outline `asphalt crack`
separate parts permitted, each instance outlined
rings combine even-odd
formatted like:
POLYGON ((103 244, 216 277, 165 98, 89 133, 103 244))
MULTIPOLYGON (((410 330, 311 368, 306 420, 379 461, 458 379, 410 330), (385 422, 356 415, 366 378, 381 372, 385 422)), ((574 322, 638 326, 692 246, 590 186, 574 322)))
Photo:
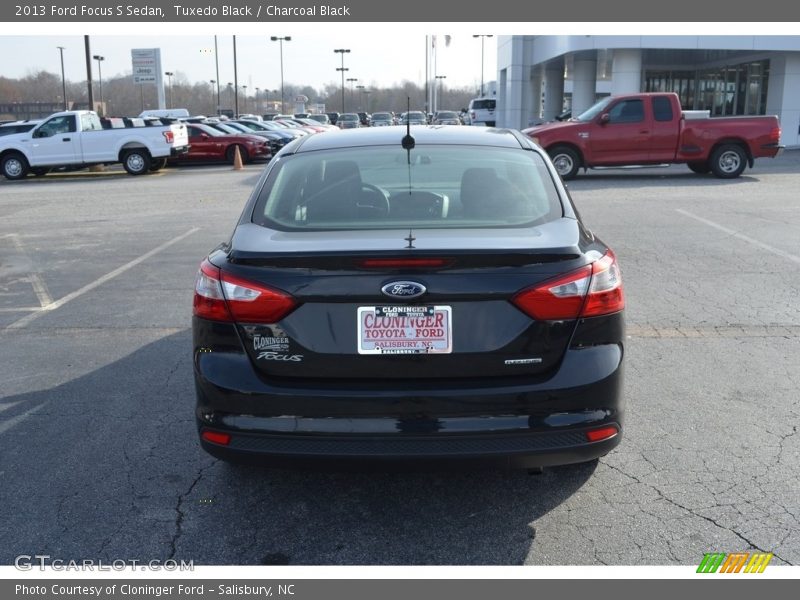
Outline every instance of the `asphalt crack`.
POLYGON ((170 543, 170 553, 166 560, 174 559, 177 548, 177 544, 183 532, 183 522, 186 515, 183 509, 183 505, 185 500, 192 492, 203 476, 206 471, 215 465, 219 461, 215 460, 199 470, 195 478, 192 482, 187 491, 178 496, 177 502, 175 508, 176 514, 175 527, 175 531, 170 543))
MULTIPOLYGON (((640 484, 648 487, 655 491, 659 498, 676 507, 694 516, 702 519, 725 531, 730 532, 747 544, 751 548, 763 553, 767 553, 768 551, 760 547, 743 535, 734 529, 724 526, 711 517, 698 513, 691 509, 673 500, 665 495, 656 487, 647 483, 615 466, 607 463, 603 463, 609 468, 616 471, 625 476, 640 484)), ((792 563, 772 551, 774 557, 788 565, 792 566, 792 563)))

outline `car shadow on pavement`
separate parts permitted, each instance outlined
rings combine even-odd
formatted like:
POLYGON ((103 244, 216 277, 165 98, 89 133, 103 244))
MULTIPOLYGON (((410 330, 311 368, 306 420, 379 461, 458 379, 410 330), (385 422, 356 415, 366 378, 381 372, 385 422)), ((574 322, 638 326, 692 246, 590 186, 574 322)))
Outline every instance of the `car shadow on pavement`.
POLYGON ((47 554, 58 560, 183 560, 201 564, 408 565, 518 565, 528 560, 536 563, 536 521, 579 491, 592 475, 597 463, 550 469, 538 475, 522 471, 386 472, 313 472, 234 466, 215 460, 200 449, 195 428, 190 331, 184 330, 140 347, 125 357, 56 387, 0 398, 0 495, 4 516, 0 529, 0 564, 12 564, 19 554, 47 554))

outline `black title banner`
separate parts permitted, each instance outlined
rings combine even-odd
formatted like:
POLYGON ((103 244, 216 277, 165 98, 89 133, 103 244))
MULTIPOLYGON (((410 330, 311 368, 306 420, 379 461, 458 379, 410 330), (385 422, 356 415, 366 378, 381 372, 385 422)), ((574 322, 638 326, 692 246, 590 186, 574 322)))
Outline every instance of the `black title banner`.
POLYGON ((539 1, 522 3, 516 0, 441 2, 435 4, 427 0, 405 0, 401 3, 372 0, 334 0, 319 2, 313 0, 241 1, 189 0, 178 2, 165 2, 161 0, 131 0, 119 2, 96 0, 77 2, 73 0, 21 1, 0 4, 0 22, 466 22, 705 22, 800 22, 800 4, 776 0, 761 0, 756 4, 749 0, 726 0, 722 10, 722 2, 698 3, 694 0, 672 0, 668 2, 651 2, 639 0, 577 0, 568 6, 564 3, 539 1))

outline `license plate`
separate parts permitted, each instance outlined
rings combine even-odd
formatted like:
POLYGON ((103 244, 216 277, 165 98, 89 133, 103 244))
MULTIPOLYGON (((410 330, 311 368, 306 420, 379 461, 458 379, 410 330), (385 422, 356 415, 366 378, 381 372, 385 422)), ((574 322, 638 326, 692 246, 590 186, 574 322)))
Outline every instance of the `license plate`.
POLYGON ((358 308, 358 354, 439 354, 452 352, 452 312, 450 306, 370 306, 358 308))

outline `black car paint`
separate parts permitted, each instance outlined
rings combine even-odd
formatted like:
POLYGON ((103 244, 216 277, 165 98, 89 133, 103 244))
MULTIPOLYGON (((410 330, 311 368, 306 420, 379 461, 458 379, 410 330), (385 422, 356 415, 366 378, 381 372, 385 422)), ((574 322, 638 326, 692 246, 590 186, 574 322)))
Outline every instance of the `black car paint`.
MULTIPOLYGON (((288 236, 251 223, 258 190, 270 174, 268 167, 248 202, 231 239, 209 255, 210 261, 228 272, 287 291, 301 302, 297 309, 275 325, 221 323, 193 317, 198 431, 226 432, 232 436, 228 447, 200 440, 205 451, 227 460, 319 465, 344 461, 407 461, 449 465, 455 461, 496 466, 533 467, 582 462, 605 454, 619 443, 624 413, 622 397, 624 313, 560 322, 535 322, 508 302, 518 290, 584 265, 608 249, 584 227, 561 181, 553 178, 563 206, 564 218, 537 229, 547 253, 531 252, 529 231, 510 229, 475 237, 476 246, 462 252, 446 241, 418 232, 414 256, 454 256, 454 262, 435 272, 407 269, 367 273, 357 268, 357 257, 402 255, 402 234, 394 238, 371 231, 306 232, 282 247, 288 236), (428 288, 424 303, 448 303, 457 311, 480 315, 479 299, 497 303, 507 330, 494 341, 501 353, 464 352, 471 340, 469 332, 454 328, 454 353, 432 357, 416 355, 362 356, 355 353, 355 309, 365 304, 397 304, 380 295, 381 286, 392 279, 419 281, 428 288), (289 337, 289 345, 281 355, 301 360, 259 361, 254 342, 256 336, 289 337), (599 442, 587 442, 584 431, 606 425, 616 427, 618 434, 599 442), (540 364, 504 364, 515 357, 543 359, 540 364), (316 323, 317 336, 309 334, 308 323, 316 323), (343 339, 350 351, 341 353, 343 339)), ((338 144, 380 143, 397 137, 393 127, 345 132, 346 139, 312 135, 287 145, 278 157, 338 144)), ((454 128, 456 132, 439 129, 435 143, 485 143, 534 150, 519 134, 488 129, 454 128)), ((424 131, 417 135, 421 143, 429 135, 424 131)))

